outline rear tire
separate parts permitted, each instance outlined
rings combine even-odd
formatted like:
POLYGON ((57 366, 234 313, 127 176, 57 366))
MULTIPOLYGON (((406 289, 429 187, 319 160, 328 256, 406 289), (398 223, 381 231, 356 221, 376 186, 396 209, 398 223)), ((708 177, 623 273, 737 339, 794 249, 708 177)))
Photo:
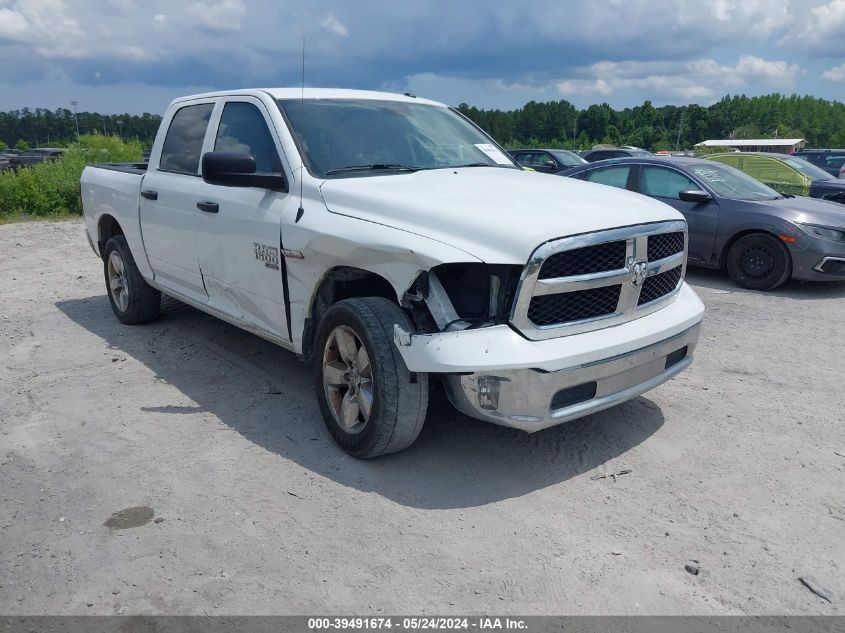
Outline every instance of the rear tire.
POLYGON ((733 244, 727 256, 727 271, 733 281, 743 288, 765 291, 774 289, 784 283, 791 276, 792 266, 791 258, 788 250, 782 242, 773 236, 761 233, 757 233, 743 236, 733 244))
POLYGON ((108 240, 104 250, 104 274, 107 292, 114 313, 122 323, 132 325, 150 322, 158 316, 161 300, 161 293, 146 282, 140 274, 124 235, 117 235, 108 240))
POLYGON ((398 324, 409 332, 414 328, 410 319, 400 307, 385 298, 372 297, 343 300, 331 306, 320 321, 314 347, 314 377, 316 394, 322 415, 329 431, 340 446, 354 457, 371 458, 405 449, 416 440, 424 423, 428 402, 428 374, 413 373, 408 370, 393 341, 394 324, 398 324))

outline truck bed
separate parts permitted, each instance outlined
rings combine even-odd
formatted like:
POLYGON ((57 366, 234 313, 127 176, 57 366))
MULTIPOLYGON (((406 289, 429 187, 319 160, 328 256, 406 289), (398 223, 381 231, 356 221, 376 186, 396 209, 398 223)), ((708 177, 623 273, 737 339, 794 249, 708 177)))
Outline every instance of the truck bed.
POLYGON ((109 170, 142 175, 147 171, 148 163, 146 162, 139 162, 135 163, 116 163, 96 164, 88 166, 93 168, 109 170))
POLYGON ((137 253, 135 261, 142 273, 151 274, 148 263, 143 255, 144 251, 141 235, 139 216, 140 190, 147 167, 147 163, 116 163, 110 164, 89 165, 84 170, 81 177, 81 192, 86 226, 95 251, 99 254, 101 246, 99 238, 102 217, 108 216, 118 223, 133 253, 137 253))

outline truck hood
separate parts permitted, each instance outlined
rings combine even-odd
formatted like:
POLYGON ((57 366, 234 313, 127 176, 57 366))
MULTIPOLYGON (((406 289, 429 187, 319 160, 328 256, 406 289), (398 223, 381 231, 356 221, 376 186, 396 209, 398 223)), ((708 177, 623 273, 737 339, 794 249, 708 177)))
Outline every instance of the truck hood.
POLYGON ((321 186, 321 193, 329 211, 392 227, 434 239, 460 249, 486 262, 524 264, 538 245, 556 238, 605 229, 659 221, 683 219, 680 213, 658 201, 620 189, 556 176, 505 168, 476 167, 443 169, 404 173, 325 180, 321 186))

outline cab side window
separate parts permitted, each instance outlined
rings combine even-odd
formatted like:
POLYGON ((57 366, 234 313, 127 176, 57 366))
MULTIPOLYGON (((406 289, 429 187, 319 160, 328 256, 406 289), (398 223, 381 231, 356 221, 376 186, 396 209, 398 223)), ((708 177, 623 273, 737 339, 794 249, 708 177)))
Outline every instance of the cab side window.
POLYGON ((697 190, 701 188, 688 178, 679 172, 661 167, 643 166, 641 171, 640 182, 640 193, 648 196, 678 199, 680 191, 697 190))
POLYGON ((624 189, 626 188, 630 171, 630 166, 624 165, 595 169, 588 172, 585 179, 590 182, 612 186, 624 189))
POLYGON ((254 104, 243 102, 230 102, 225 105, 222 113, 214 147, 214 151, 225 151, 251 154, 255 158, 257 173, 278 173, 282 171, 281 162, 271 133, 261 112, 254 104))
POLYGON ((159 170, 194 175, 198 174, 199 169, 200 157, 206 131, 213 108, 213 104, 208 103, 182 107, 176 113, 171 122, 164 142, 159 165, 159 170))

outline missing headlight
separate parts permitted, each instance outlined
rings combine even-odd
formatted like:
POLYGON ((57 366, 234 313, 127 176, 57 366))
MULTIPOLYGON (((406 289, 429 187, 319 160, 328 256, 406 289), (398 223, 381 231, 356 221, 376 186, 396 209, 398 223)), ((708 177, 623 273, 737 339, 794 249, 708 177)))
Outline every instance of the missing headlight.
POLYGON ((427 303, 431 310, 433 301, 439 304, 433 308, 439 310, 444 302, 444 297, 432 297, 432 293, 440 289, 444 292, 452 310, 450 315, 447 305, 440 320, 432 313, 442 330, 450 325, 449 321, 462 322, 463 327, 475 327, 508 322, 522 267, 517 265, 503 265, 472 263, 451 263, 438 266, 429 271, 429 292, 427 303))

